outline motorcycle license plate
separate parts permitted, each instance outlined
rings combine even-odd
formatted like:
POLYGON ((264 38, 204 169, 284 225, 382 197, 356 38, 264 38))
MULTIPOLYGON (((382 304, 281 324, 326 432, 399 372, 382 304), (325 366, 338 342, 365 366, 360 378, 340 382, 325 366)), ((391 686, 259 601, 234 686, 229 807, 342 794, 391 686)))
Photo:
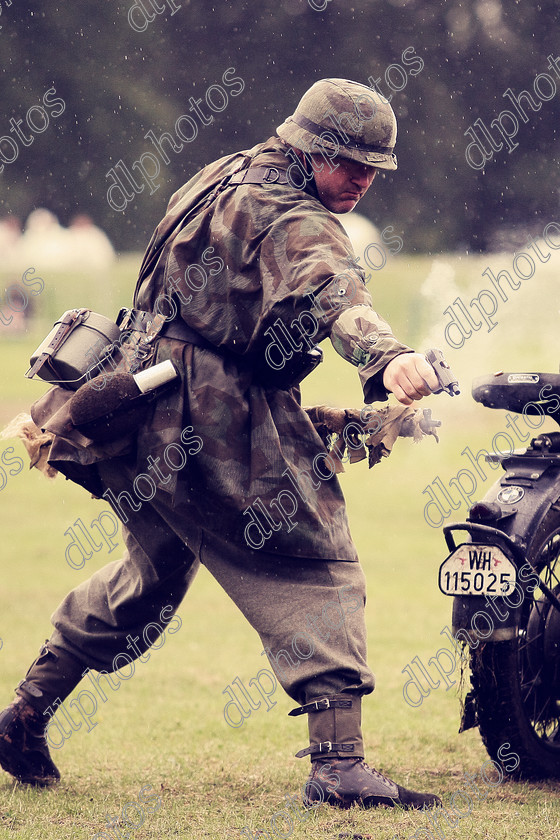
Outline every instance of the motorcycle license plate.
POLYGON ((516 567, 498 546, 465 543, 459 546, 442 564, 439 571, 439 588, 445 595, 488 595, 494 597, 507 596, 514 590, 516 581, 516 567))

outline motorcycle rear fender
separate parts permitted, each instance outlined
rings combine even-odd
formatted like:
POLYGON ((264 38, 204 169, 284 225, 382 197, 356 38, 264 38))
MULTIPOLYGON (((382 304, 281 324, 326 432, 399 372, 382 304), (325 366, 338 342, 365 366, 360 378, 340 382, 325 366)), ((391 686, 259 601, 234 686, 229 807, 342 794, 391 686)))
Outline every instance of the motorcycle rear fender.
POLYGON ((450 552, 456 548, 453 531, 466 530, 471 538, 467 541, 499 546, 519 570, 515 593, 506 598, 481 596, 454 596, 452 621, 454 634, 475 649, 481 641, 498 641, 514 637, 525 597, 534 591, 537 577, 526 557, 528 545, 547 514, 558 502, 560 494, 560 457, 555 454, 530 453, 500 458, 505 474, 493 484, 482 500, 489 510, 495 510, 495 516, 485 519, 486 524, 475 520, 476 504, 471 507, 468 522, 446 525, 443 530, 450 552), (509 486, 523 489, 523 495, 514 505, 499 499, 499 493, 509 486))
MULTIPOLYGON (((502 515, 494 524, 508 536, 521 550, 525 552, 537 529, 552 506, 560 499, 560 454, 545 454, 530 451, 525 454, 507 456, 499 458, 505 474, 494 483, 483 499, 483 503, 495 503, 502 510, 502 515), (500 494, 506 488, 518 487, 524 491, 522 498, 512 505, 499 499, 500 494)), ((469 515, 469 521, 475 521, 472 505, 469 515)))

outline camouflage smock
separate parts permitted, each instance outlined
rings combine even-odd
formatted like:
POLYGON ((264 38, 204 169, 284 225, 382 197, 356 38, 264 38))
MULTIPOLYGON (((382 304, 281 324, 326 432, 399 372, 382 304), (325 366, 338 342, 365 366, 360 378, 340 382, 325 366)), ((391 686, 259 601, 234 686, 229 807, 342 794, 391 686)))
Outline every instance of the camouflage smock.
MULTIPOLYGON (((265 358, 280 358, 277 344, 289 354, 288 330, 294 346, 307 347, 329 336, 336 350, 358 368, 366 402, 388 397, 381 381, 383 367, 398 354, 411 350, 394 338, 388 325, 374 312, 361 268, 357 266, 349 239, 336 217, 321 204, 312 187, 305 191, 284 184, 227 184, 231 174, 249 165, 288 168, 290 161, 280 140, 275 137, 251 150, 227 156, 205 167, 171 198, 166 215, 152 237, 142 264, 133 306, 181 319, 215 350, 164 337, 158 339, 157 360, 172 359, 181 374, 181 386, 158 399, 150 418, 138 435, 137 470, 156 478, 156 470, 145 467, 160 458, 161 488, 173 506, 183 505, 206 528, 249 546, 288 555, 355 561, 356 553, 350 537, 342 490, 324 455, 324 447, 301 403, 298 387, 285 390, 266 386, 265 358), (170 472, 163 459, 179 442, 188 457, 185 468, 170 472)), ((180 465, 180 453, 174 452, 172 460, 180 465)))

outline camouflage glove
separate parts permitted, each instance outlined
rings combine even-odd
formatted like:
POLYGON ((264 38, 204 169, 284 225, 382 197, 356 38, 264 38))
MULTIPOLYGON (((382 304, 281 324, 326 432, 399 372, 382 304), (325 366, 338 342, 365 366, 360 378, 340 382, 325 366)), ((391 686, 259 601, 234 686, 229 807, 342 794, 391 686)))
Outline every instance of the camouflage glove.
POLYGON ((432 435, 438 440, 435 428, 442 423, 431 419, 431 411, 415 409, 409 406, 388 406, 381 409, 341 409, 325 406, 305 407, 305 409, 331 457, 335 471, 339 473, 344 471, 343 460, 347 460, 351 463, 361 461, 368 455, 369 468, 379 463, 383 457, 389 456, 397 437, 412 437, 415 442, 420 441, 424 435, 432 435))

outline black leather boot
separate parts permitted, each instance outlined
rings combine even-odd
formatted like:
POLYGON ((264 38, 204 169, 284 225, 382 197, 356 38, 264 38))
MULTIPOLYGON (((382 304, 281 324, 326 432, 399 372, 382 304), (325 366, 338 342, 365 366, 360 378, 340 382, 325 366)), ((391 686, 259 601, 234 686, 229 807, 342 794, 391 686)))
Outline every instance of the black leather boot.
POLYGON ((21 782, 38 786, 48 786, 60 779, 60 773, 51 759, 45 733, 47 718, 37 711, 22 697, 18 697, 13 703, 0 713, 0 764, 4 770, 21 782))
POLYGON ((349 808, 353 805, 364 808, 400 806, 405 809, 422 809, 442 806, 441 799, 435 795, 421 793, 404 788, 369 766, 363 759, 337 759, 312 761, 311 770, 305 789, 306 799, 305 803, 309 806, 323 802, 341 808, 349 808))
POLYGON ((47 642, 41 649, 38 657, 31 666, 25 678, 16 689, 17 699, 0 713, 0 764, 4 770, 14 776, 18 781, 39 786, 47 786, 59 780, 61 775, 51 758, 45 732, 53 711, 68 695, 78 683, 86 666, 68 652, 47 642))
POLYGON ((304 793, 304 803, 310 807, 323 802, 341 808, 349 808, 355 805, 364 808, 400 806, 405 809, 421 809, 442 806, 439 797, 405 789, 365 763, 361 730, 361 697, 350 694, 343 694, 322 698, 291 711, 290 715, 309 714, 310 747, 298 752, 297 757, 310 755, 312 764, 304 793))

